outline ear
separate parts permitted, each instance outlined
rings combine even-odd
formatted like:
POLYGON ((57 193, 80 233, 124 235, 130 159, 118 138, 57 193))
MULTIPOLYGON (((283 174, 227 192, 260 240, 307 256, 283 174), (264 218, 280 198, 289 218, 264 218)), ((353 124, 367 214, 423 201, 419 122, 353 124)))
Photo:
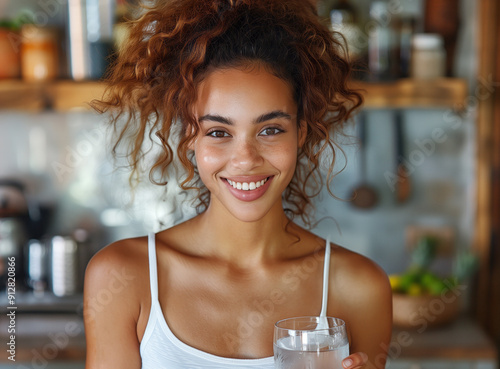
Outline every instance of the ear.
POLYGON ((298 131, 298 146, 300 149, 304 145, 308 130, 308 129, 306 121, 302 120, 301 120, 299 124, 298 131))

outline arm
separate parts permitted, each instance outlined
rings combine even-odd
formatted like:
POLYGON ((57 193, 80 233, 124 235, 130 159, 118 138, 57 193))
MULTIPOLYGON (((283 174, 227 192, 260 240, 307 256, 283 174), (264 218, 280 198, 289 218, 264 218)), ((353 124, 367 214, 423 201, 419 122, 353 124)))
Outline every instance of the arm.
POLYGON ((385 272, 374 263, 360 255, 354 254, 342 267, 345 278, 343 283, 337 286, 337 300, 340 295, 345 304, 342 311, 350 332, 350 341, 351 355, 343 361, 344 368, 353 368, 380 369, 385 368, 385 364, 392 331, 392 292, 385 272))
POLYGON ((139 341, 137 335, 137 321, 140 310, 140 306, 137 291, 138 280, 137 269, 128 259, 118 243, 107 247, 94 256, 87 267, 84 286, 84 318, 87 346, 86 369, 113 368, 138 369, 142 366, 139 350, 139 341))

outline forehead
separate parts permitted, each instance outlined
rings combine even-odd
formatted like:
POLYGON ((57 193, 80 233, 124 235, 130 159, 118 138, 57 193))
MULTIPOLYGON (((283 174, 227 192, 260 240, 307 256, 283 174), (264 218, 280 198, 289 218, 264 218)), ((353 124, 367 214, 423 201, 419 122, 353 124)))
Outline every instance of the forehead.
POLYGON ((212 113, 222 114, 237 115, 243 111, 247 113, 254 112, 256 116, 266 111, 282 110, 291 114, 296 114, 297 106, 293 96, 293 90, 289 83, 271 73, 261 66, 253 68, 221 68, 208 72, 198 86, 195 108, 197 115, 212 113))

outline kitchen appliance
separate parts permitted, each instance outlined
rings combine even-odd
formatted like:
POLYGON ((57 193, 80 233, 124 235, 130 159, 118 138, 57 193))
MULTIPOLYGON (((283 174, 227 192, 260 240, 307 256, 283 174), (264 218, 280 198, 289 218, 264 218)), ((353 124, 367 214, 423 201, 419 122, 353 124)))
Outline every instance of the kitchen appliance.
POLYGON ((72 295, 80 291, 80 276, 79 249, 78 244, 72 237, 56 236, 51 239, 50 262, 51 274, 50 278, 51 282, 51 289, 54 294, 59 297, 72 295))
POLYGON ((27 249, 27 283, 30 288, 32 288, 35 295, 44 293, 47 288, 48 274, 48 248, 45 242, 41 240, 33 239, 28 242, 27 249))
POLYGON ((9 179, 0 179, 0 292, 5 290, 7 274, 7 262, 9 257, 15 257, 16 261, 16 282, 18 283, 23 280, 24 273, 23 266, 23 248, 29 238, 29 228, 30 224, 40 221, 40 212, 36 203, 28 199, 26 195, 24 185, 20 181, 9 179))

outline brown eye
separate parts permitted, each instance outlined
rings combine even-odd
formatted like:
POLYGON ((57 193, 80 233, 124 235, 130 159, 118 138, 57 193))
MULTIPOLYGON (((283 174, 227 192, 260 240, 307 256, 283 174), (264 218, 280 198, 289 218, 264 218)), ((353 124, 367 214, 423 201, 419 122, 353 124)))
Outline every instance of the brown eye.
POLYGON ((275 127, 268 127, 261 131, 260 135, 267 136, 271 136, 276 135, 280 133, 285 132, 283 130, 275 127))
POLYGON ((227 132, 219 130, 214 130, 209 132, 208 132, 207 136, 210 136, 216 138, 220 138, 229 137, 229 133, 228 135, 227 132))

